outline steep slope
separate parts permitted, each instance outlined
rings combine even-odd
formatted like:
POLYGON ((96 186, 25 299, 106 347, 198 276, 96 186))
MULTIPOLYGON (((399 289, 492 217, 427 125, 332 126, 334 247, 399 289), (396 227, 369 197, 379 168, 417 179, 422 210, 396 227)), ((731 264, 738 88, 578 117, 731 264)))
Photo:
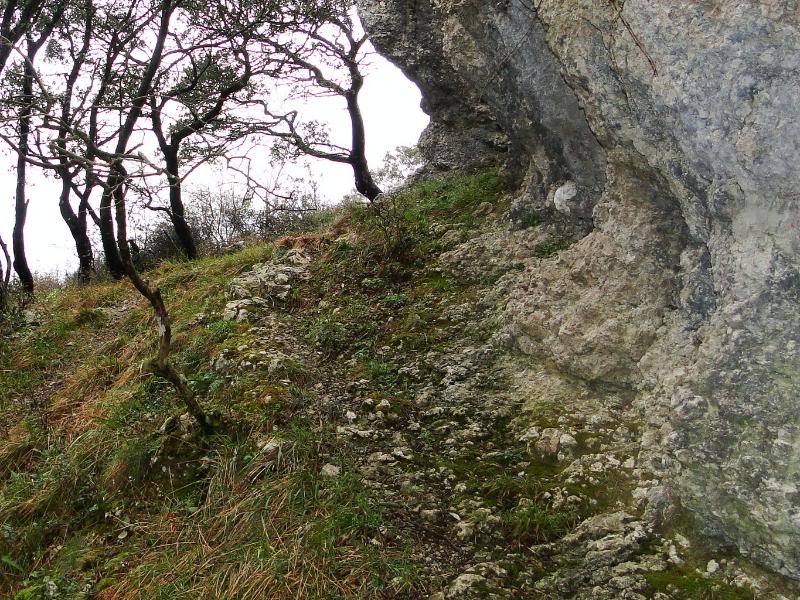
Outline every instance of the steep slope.
MULTIPOLYGON (((503 327, 505 311, 536 298, 537 280, 523 296, 519 282, 533 270, 554 275, 547 288, 558 287, 575 253, 587 253, 547 223, 509 232, 506 224, 511 202, 505 177, 493 170, 422 182, 372 208, 348 206, 329 228, 223 257, 166 265, 154 273, 177 320, 176 359, 217 421, 216 434, 204 440, 167 386, 142 370, 155 339, 146 305, 123 283, 56 290, 33 308, 39 319, 4 341, 0 385, 3 430, 0 439, 0 595, 15 598, 462 598, 608 597, 749 598, 748 585, 769 594, 784 585, 727 556, 716 574, 704 573, 709 556, 701 543, 657 530, 637 504, 641 418, 630 387, 566 376, 553 360, 532 361, 503 327)), ((629 244, 610 230, 592 248, 598 262, 613 270, 617 244, 629 244)), ((617 358, 597 359, 593 348, 569 355, 587 368, 627 373, 617 358)), ((670 211, 641 211, 640 227, 669 226, 670 211)), ((540 312, 543 324, 575 303, 567 284, 563 302, 540 312)), ((608 297, 622 294, 614 277, 608 277, 608 297)))
POLYGON ((798 511, 800 427, 797 300, 800 290, 798 263, 798 104, 793 100, 800 80, 800 15, 794 2, 744 3, 725 0, 660 2, 639 0, 577 1, 359 0, 362 16, 377 46, 419 83, 433 121, 424 141, 431 164, 443 168, 501 158, 518 172, 522 187, 509 216, 518 229, 541 221, 580 242, 555 265, 531 266, 510 283, 503 323, 519 348, 536 361, 550 360, 564 378, 578 377, 588 385, 616 385, 628 388, 645 421, 640 439, 640 496, 655 523, 686 508, 704 533, 780 573, 800 580, 800 515, 798 511))
MULTIPOLYGON (((731 556, 716 555, 718 572, 706 572, 708 549, 678 533, 657 531, 637 500, 641 416, 630 387, 565 376, 552 360, 535 361, 515 348, 502 314, 521 299, 519 281, 534 269, 559 275, 585 243, 557 237, 548 223, 509 233, 505 220, 511 204, 505 176, 491 170, 423 182, 370 208, 347 206, 328 228, 225 256, 163 266, 154 273, 177 320, 176 361, 217 421, 215 435, 204 439, 178 404, 170 387, 142 370, 155 339, 146 305, 123 283, 56 290, 33 308, 39 319, 4 342, 0 375, 0 522, 0 595, 20 600, 39 598, 480 598, 597 597, 750 598, 752 585, 768 596, 785 586, 731 556)), ((611 232, 593 250, 601 262, 619 239, 611 232)), ((615 361, 585 367, 626 371, 615 361)), ((661 226, 644 212, 641 226, 661 226)))
MULTIPOLYGON (((379 215, 357 207, 348 208, 332 229, 218 258, 165 266, 150 275, 159 282, 177 323, 177 362, 218 422, 216 435, 204 440, 182 412, 169 386, 142 371, 155 339, 147 307, 124 283, 57 290, 34 305, 35 321, 3 341, 0 389, 3 429, 0 438, 0 596, 19 598, 260 598, 419 597, 447 584, 471 555, 450 541, 455 518, 446 513, 455 480, 451 464, 472 472, 479 468, 471 441, 446 442, 450 428, 471 426, 470 436, 489 445, 507 435, 487 406, 442 400, 440 382, 448 371, 461 382, 492 334, 473 301, 480 284, 458 281, 435 266, 442 233, 477 227, 486 216, 471 216, 481 203, 497 200, 504 184, 494 172, 440 183, 421 184, 379 215)), ((573 518, 554 511, 551 535, 562 531, 573 518)), ((491 483, 507 456, 501 451, 482 480, 491 483)))

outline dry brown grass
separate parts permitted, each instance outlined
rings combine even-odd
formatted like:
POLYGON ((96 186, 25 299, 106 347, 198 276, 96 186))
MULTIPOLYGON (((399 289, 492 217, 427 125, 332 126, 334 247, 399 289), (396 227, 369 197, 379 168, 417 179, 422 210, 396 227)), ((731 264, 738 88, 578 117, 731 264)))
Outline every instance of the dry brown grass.
POLYGON ((286 236, 276 240, 275 244, 276 248, 280 248, 291 249, 314 252, 318 251, 326 240, 326 236, 321 234, 304 234, 300 235, 286 236))
MULTIPOLYGON (((157 426, 176 413, 169 394, 140 367, 152 351, 155 335, 147 311, 124 284, 104 283, 86 287, 68 286, 36 301, 43 323, 14 341, 13 369, 28 369, 34 376, 9 388, 15 396, 35 395, 37 429, 26 428, 20 418, 33 415, 31 406, 16 407, 0 402, 0 416, 10 419, 9 431, 0 438, 0 473, 16 470, 15 482, 0 481, 0 519, 22 533, 11 551, 0 544, 0 556, 14 551, 26 574, 0 572, 0 597, 11 597, 26 584, 24 578, 50 574, 93 585, 106 578, 93 597, 110 599, 197 598, 232 599, 393 597, 394 588, 377 593, 375 580, 383 565, 403 562, 402 552, 393 548, 377 550, 368 543, 381 517, 371 514, 364 490, 358 491, 358 481, 316 481, 321 465, 315 445, 295 438, 278 461, 257 451, 257 443, 274 424, 266 404, 250 413, 231 413, 229 427, 206 443, 185 430, 161 435, 157 426), (90 569, 71 567, 62 554, 77 539, 95 540, 98 564, 90 569)), ((240 254, 162 266, 149 276, 162 283, 177 323, 175 342, 187 363, 200 364, 196 381, 202 385, 209 361, 227 335, 237 339, 247 327, 219 328, 193 319, 200 312, 219 316, 226 282, 249 265, 269 258, 272 248, 247 248, 240 254)), ((253 397, 278 398, 290 393, 271 382, 253 381, 253 397)), ((321 243, 322 237, 311 235, 287 238, 284 243, 309 250, 321 243)), ((228 411, 230 388, 209 399, 228 411)))
POLYGON ((23 467, 25 463, 29 458, 36 446, 33 435, 28 425, 24 423, 18 423, 13 425, 4 439, 0 440, 0 477, 7 475, 13 469, 23 467))
MULTIPOLYGON (((257 458, 244 469, 238 467, 235 456, 218 454, 204 505, 189 517, 168 513, 152 524, 147 531, 150 546, 133 569, 98 596, 108 600, 140 600, 159 597, 225 600, 274 600, 290 598, 359 598, 384 596, 370 591, 369 582, 375 574, 363 547, 347 535, 318 539, 317 524, 326 522, 339 507, 309 496, 307 506, 298 514, 298 499, 309 490, 298 484, 299 469, 306 469, 308 456, 289 450, 276 466, 274 458, 257 458)), ((385 597, 392 597, 392 591, 387 589, 385 597)))

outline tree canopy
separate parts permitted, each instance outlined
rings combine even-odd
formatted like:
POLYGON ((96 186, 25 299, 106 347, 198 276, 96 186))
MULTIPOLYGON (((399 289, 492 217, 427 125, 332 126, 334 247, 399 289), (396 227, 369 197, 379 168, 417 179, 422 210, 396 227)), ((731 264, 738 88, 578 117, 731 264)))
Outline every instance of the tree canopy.
MULTIPOLYGON (((358 99, 364 80, 362 69, 367 38, 354 21, 351 3, 337 0, 82 0, 76 3, 6 0, 2 5, 0 49, 0 137, 17 156, 13 266, 24 289, 31 294, 35 286, 25 255, 25 228, 28 205, 27 168, 41 169, 61 180, 61 192, 55 202, 75 241, 80 280, 90 280, 95 268, 90 226, 97 225, 107 271, 115 278, 127 278, 152 308, 159 341, 148 370, 170 383, 204 432, 213 427, 186 379, 169 361, 173 343, 171 318, 160 290, 139 272, 138 247, 130 238, 131 207, 166 214, 185 257, 192 259, 199 253, 195 230, 206 223, 187 214, 183 196, 184 182, 199 166, 212 161, 253 160, 248 149, 270 147, 261 160, 282 162, 306 155, 351 166, 357 191, 373 201, 381 192, 368 168, 365 150, 365 130, 358 99), (276 102, 271 91, 280 86, 292 88, 287 98, 298 103, 313 95, 335 95, 344 101, 352 135, 349 146, 334 144, 320 123, 300 121, 298 108, 276 102)), ((287 209, 303 208, 303 197, 268 186, 249 169, 241 170, 249 187, 273 197, 287 209)), ((0 239, 3 256, 0 260, 0 304, 5 303, 10 271, 7 245, 0 239)), ((248 205, 223 199, 229 217, 248 205)))
POLYGON ((241 176, 250 196, 264 200, 271 209, 299 210, 298 196, 262 176, 270 167, 308 156, 350 165, 356 189, 372 201, 380 192, 365 158, 366 133, 357 97, 363 85, 367 38, 354 18, 352 2, 337 0, 254 1, 250 0, 83 0, 73 3, 62 0, 56 4, 5 2, 1 29, 7 42, 1 45, 0 138, 17 156, 16 224, 13 239, 15 269, 21 281, 34 285, 25 261, 26 169, 43 170, 61 181, 61 194, 53 201, 74 239, 81 281, 90 279, 96 267, 93 228, 97 226, 104 262, 113 277, 125 277, 125 242, 119 238, 132 209, 160 212, 169 220, 184 255, 189 258, 197 257, 198 245, 184 199, 185 182, 204 164, 221 161, 241 176), (324 124, 300 118, 305 99, 322 94, 341 98, 351 129, 350 144, 333 143, 324 124))

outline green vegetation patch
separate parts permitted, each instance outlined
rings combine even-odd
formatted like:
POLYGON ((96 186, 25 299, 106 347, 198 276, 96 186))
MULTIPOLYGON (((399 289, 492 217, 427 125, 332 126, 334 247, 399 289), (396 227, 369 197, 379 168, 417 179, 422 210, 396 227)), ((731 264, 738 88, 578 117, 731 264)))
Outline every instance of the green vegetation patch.
POLYGON ((564 509, 559 510, 553 509, 549 504, 533 502, 519 506, 503 514, 502 519, 502 528, 507 538, 519 544, 526 545, 540 544, 559 539, 568 533, 581 521, 578 512, 564 509))
MULTIPOLYGON (((210 414, 221 415, 217 434, 205 439, 179 419, 183 409, 170 386, 142 368, 155 349, 156 331, 148 306, 123 282, 63 287, 34 303, 42 324, 25 329, 0 351, 0 417, 15 427, 0 443, 0 596, 12 598, 82 598, 101 593, 118 598, 294 598, 299 588, 307 598, 413 598, 422 595, 409 547, 397 535, 373 491, 364 485, 348 448, 329 428, 297 419, 298 409, 316 401, 319 366, 335 366, 338 376, 367 381, 374 399, 390 398, 394 414, 408 412, 412 376, 405 367, 420 353, 443 349, 459 326, 441 318, 443 308, 475 297, 471 286, 435 269, 440 224, 469 228, 481 223, 474 210, 484 202, 497 203, 506 185, 495 171, 420 183, 400 193, 384 207, 350 206, 332 227, 344 227, 352 235, 314 245, 311 281, 295 286, 293 300, 279 307, 296 337, 310 344, 308 355, 278 342, 265 346, 269 357, 248 371, 215 371, 210 365, 221 350, 255 349, 248 324, 220 321, 230 279, 279 252, 271 245, 252 246, 240 252, 188 262, 166 262, 147 274, 161 289, 174 323, 174 361, 210 414), (327 463, 341 469, 334 477, 321 473, 327 463)), ((491 492, 506 513, 508 535, 521 541, 552 533, 556 525, 513 510, 519 497, 529 490, 508 488, 491 492)))
POLYGON ((508 184, 495 168, 478 174, 458 175, 443 179, 433 179, 420 182, 395 194, 390 194, 378 202, 370 205, 352 205, 347 218, 359 233, 366 236, 373 246, 381 246, 378 252, 384 255, 409 260, 425 257, 438 249, 438 236, 430 227, 435 223, 440 224, 457 225, 464 228, 473 228, 484 218, 476 215, 476 209, 484 202, 497 203, 508 184))
POLYGON ((336 356, 345 351, 354 349, 367 343, 375 334, 377 330, 377 325, 371 313, 371 307, 354 299, 342 307, 324 310, 309 324, 307 334, 310 341, 321 351, 329 356, 336 356))
POLYGON ((537 244, 533 253, 536 258, 548 258, 557 254, 571 247, 575 242, 571 240, 565 239, 563 240, 559 240, 537 244))
POLYGON ((754 592, 729 585, 715 578, 707 578, 697 573, 690 567, 674 567, 666 571, 646 574, 645 577, 650 587, 656 592, 671 593, 671 597, 689 600, 753 600, 757 597, 754 592))

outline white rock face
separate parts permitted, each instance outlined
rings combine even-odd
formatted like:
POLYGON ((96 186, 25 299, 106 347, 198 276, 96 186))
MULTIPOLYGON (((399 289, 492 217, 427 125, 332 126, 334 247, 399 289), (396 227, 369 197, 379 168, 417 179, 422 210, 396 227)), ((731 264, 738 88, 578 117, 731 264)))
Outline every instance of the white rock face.
POLYGON ((577 196, 578 192, 576 184, 571 181, 569 181, 558 188, 555 192, 553 200, 556 210, 566 215, 571 214, 571 201, 577 196))
POLYGON ((565 376, 628 387, 641 405, 646 439, 636 465, 661 477, 710 534, 738 547, 743 554, 786 575, 800 579, 800 353, 800 168, 800 15, 794 2, 672 1, 627 0, 623 3, 543 0, 531 11, 527 3, 460 0, 358 0, 362 16, 375 44, 420 84, 432 122, 422 144, 433 165, 445 167, 494 161, 510 155, 527 170, 521 195, 544 222, 552 216, 571 222, 585 237, 554 259, 522 271, 516 280, 507 282, 506 322, 517 345, 534 358, 552 361, 565 376), (566 180, 574 184, 576 193, 562 184, 548 207, 547 192, 566 180))

